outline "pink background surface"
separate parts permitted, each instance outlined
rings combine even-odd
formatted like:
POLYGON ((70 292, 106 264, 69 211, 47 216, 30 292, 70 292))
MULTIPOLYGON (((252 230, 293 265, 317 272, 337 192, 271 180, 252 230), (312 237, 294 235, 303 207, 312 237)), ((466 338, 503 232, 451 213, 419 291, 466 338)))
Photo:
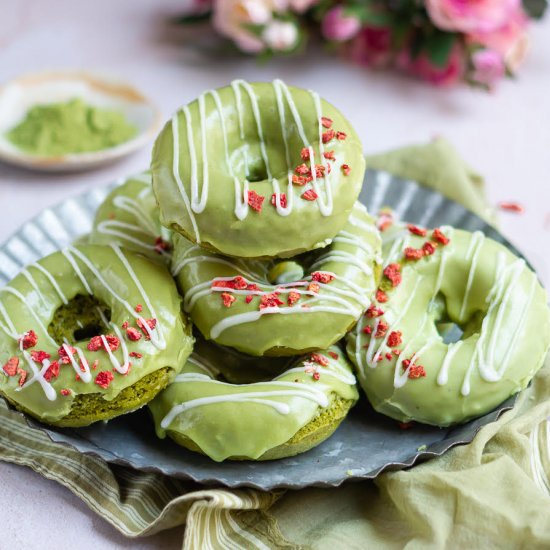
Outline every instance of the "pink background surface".
MULTIPOLYGON (((389 73, 375 73, 358 69, 318 51, 307 56, 259 65, 252 59, 204 57, 189 32, 165 25, 168 17, 180 13, 185 0, 96 0, 88 2, 69 0, 0 0, 0 83, 24 73, 53 69, 83 69, 129 81, 145 92, 160 107, 164 118, 205 89, 225 85, 232 79, 269 80, 277 77, 295 85, 313 88, 344 111, 356 126, 367 152, 374 152, 443 135, 452 141, 464 157, 487 178, 488 193, 492 203, 511 200, 520 202, 526 210, 524 215, 501 213, 501 230, 528 256, 546 285, 550 285, 550 18, 532 29, 532 51, 516 82, 504 82, 495 94, 489 95, 463 88, 444 92, 389 73)), ((67 490, 29 470, 0 462, 0 509, 15 512, 14 521, 3 520, 0 547, 13 549, 114 548, 180 548, 182 528, 138 541, 126 540, 67 490), (24 509, 24 522, 15 518, 24 509)), ((150 155, 148 148, 112 166, 81 174, 45 175, 0 165, 0 242, 6 239, 19 225, 46 207, 85 190, 147 167, 150 155)))

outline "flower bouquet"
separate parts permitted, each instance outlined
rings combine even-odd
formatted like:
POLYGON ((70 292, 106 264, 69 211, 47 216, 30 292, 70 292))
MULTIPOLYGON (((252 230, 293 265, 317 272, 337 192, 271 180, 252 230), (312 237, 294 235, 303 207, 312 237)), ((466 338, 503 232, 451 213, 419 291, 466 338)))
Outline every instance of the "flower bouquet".
POLYGON ((490 90, 503 76, 513 76, 517 71, 528 49, 528 29, 531 21, 543 17, 548 0, 439 0, 193 0, 191 11, 182 18, 182 22, 192 22, 207 18, 218 33, 230 40, 242 52, 255 55, 291 54, 301 51, 311 35, 317 34, 334 50, 360 65, 377 68, 393 67, 439 86, 450 86, 462 81, 490 90))

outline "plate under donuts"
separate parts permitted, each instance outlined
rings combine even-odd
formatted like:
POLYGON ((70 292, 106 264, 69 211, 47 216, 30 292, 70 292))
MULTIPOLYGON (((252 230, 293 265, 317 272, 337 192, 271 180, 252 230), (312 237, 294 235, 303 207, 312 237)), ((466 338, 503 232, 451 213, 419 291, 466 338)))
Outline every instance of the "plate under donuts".
MULTIPOLYGON (((470 442, 481 427, 497 419, 503 412, 512 408, 516 399, 515 395, 490 413, 466 424, 448 429, 417 425, 405 430, 399 429, 397 423, 372 411, 365 398, 355 407, 333 436, 318 447, 302 455, 271 462, 234 462, 216 463, 204 456, 185 450, 168 440, 158 440, 146 410, 81 429, 53 429, 28 418, 29 427, 44 431, 53 441, 69 445, 80 452, 98 456, 109 462, 208 484, 224 485, 230 487, 252 487, 268 490, 279 488, 299 489, 309 486, 337 486, 347 480, 372 479, 384 471, 401 469, 435 456, 440 456, 453 446, 470 442)), ((0 247, 0 286, 6 284, 23 266, 65 246, 90 231, 95 211, 116 183, 88 192, 45 210, 23 226, 0 247)), ((479 231, 503 244, 517 255, 522 256, 498 231, 460 205, 412 181, 405 181, 383 172, 367 171, 365 184, 360 198, 374 214, 383 206, 391 206, 402 220, 424 226, 451 225, 471 231, 479 231)))

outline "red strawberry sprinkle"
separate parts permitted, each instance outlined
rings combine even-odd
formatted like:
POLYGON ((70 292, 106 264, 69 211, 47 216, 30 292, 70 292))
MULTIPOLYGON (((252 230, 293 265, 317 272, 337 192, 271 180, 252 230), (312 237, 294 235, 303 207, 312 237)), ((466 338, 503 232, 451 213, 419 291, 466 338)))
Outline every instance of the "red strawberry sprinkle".
POLYGON ((36 334, 33 330, 28 330, 30 331, 25 332, 21 338, 19 340, 20 344, 21 344, 23 349, 28 349, 35 346, 37 344, 38 338, 36 334))
POLYGON ((294 291, 290 291, 288 294, 287 299, 287 303, 289 306, 293 306, 296 302, 298 302, 301 296, 299 292, 294 291))
MULTIPOLYGON (((281 193, 280 196, 280 204, 282 208, 286 208, 287 206, 287 198, 285 193, 281 193)), ((276 207, 276 200, 277 194, 273 193, 271 197, 271 204, 276 207)))
POLYGON ((344 132, 338 131, 336 134, 336 138, 341 141, 345 140, 347 138, 347 134, 344 132))
POLYGON ((327 284, 334 280, 335 276, 329 273, 321 272, 313 272, 311 278, 312 276, 312 280, 318 282, 322 283, 327 284))
POLYGON ((366 311, 366 316, 370 318, 374 318, 382 316, 385 312, 380 308, 376 307, 375 304, 371 304, 367 310, 366 311))
POLYGON ((351 171, 351 167, 350 166, 346 164, 342 164, 341 169, 344 175, 347 176, 349 175, 351 171))
POLYGON ((329 351, 328 354, 332 359, 337 360, 339 359, 339 355, 336 353, 332 351, 329 351))
POLYGON ((397 346, 401 344, 402 342, 402 333, 399 331, 392 331, 389 335, 388 339, 387 340, 387 345, 392 348, 397 346))
POLYGON ((223 305, 228 308, 232 306, 236 299, 233 295, 229 293, 224 292, 220 294, 223 302, 223 305))
POLYGON ((388 295, 381 289, 377 289, 376 294, 376 300, 380 303, 386 303, 388 300, 388 295))
POLYGON ((317 193, 312 189, 310 189, 306 191, 301 195, 301 198, 305 200, 312 201, 316 200, 318 197, 317 193))
POLYGON ((398 263, 394 263, 387 265, 383 272, 385 277, 389 279, 393 287, 397 287, 401 282, 402 278, 401 273, 401 267, 398 263))
POLYGON ((323 154, 323 155, 325 159, 334 161, 335 159, 335 155, 334 150, 330 150, 332 151, 325 151, 323 154))
POLYGON ((126 331, 128 338, 132 341, 137 341, 141 339, 142 337, 142 333, 137 330, 137 329, 133 327, 129 327, 126 331))
POLYGON ((416 249, 411 247, 407 247, 404 251, 404 255, 406 259, 413 261, 417 261, 421 259, 424 255, 424 253, 422 249, 416 249))
POLYGON ((277 307, 285 304, 279 298, 279 293, 275 292, 274 293, 266 294, 262 295, 260 299, 260 304, 259 308, 262 309, 274 307, 277 307))
POLYGON ((437 243, 436 243, 427 242, 423 244, 422 250, 426 256, 432 255, 436 252, 437 243))
POLYGON ((445 236, 441 231, 441 230, 437 228, 433 230, 432 235, 432 239, 436 241, 445 246, 446 245, 450 242, 450 239, 445 236))
POLYGON ((415 234, 413 235, 421 236, 423 237, 427 235, 427 230, 424 228, 422 228, 412 224, 408 224, 407 226, 410 233, 415 234))
POLYGON ((8 376, 15 376, 17 372, 19 365, 19 359, 16 357, 11 357, 2 368, 3 368, 4 373, 8 376))
POLYGON ((336 132, 332 129, 331 129, 322 133, 322 141, 324 145, 332 140, 333 140, 336 135, 336 132))
POLYGON ((323 117, 325 116, 321 117, 321 123, 324 128, 331 128, 332 124, 333 124, 333 120, 327 117, 323 117))
POLYGON ((102 371, 97 374, 97 375, 95 379, 96 384, 104 389, 107 389, 114 378, 114 375, 109 371, 102 371))
POLYGON ((31 354, 31 358, 34 362, 41 363, 45 360, 51 358, 50 354, 44 351, 32 351, 31 354))
POLYGON ((314 293, 318 293, 320 289, 320 288, 319 284, 315 282, 312 282, 308 285, 307 290, 314 293))
POLYGON ((74 347, 70 346, 61 346, 58 351, 59 359, 63 364, 68 364, 72 363, 70 357, 65 348, 69 348, 68 349, 71 354, 75 354, 76 353, 76 349, 74 347))
POLYGON ((320 354, 316 353, 312 353, 311 356, 311 361, 316 363, 324 367, 328 366, 329 362, 327 358, 320 354))
POLYGON ((50 364, 50 365, 43 375, 45 380, 49 382, 50 382, 53 377, 58 377, 59 375, 60 367, 59 362, 55 361, 50 364))
POLYGON ((248 191, 247 196, 247 202, 250 207, 257 212, 261 212, 262 208, 263 201, 265 200, 265 197, 258 194, 254 190, 248 191))

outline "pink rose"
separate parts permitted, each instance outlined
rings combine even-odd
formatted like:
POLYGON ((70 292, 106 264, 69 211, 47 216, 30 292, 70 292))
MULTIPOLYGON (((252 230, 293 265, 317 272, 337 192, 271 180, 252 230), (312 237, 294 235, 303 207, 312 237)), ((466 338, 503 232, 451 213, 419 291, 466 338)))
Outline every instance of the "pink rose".
POLYGON ((262 38, 265 44, 274 51, 287 51, 293 48, 297 44, 298 38, 298 30, 295 24, 287 21, 274 20, 267 25, 262 34, 262 38))
POLYGON ((505 76, 505 64, 500 54, 492 50, 477 50, 472 56, 472 62, 474 69, 471 77, 476 82, 485 85, 491 89, 497 82, 505 76))
POLYGON ((216 0, 213 5, 213 24, 217 31, 234 41, 239 48, 248 53, 260 53, 265 47, 261 39, 249 31, 245 25, 265 25, 271 21, 276 0, 216 0))
POLYGON ((508 19, 503 25, 491 32, 479 32, 467 35, 467 43, 477 44, 481 45, 488 49, 498 52, 509 70, 515 73, 523 61, 528 50, 528 38, 527 33, 528 19, 521 9, 517 9, 508 19))
POLYGON ((466 33, 481 32, 489 32, 499 27, 505 23, 510 14, 517 10, 521 0, 426 0, 426 7, 429 15, 434 24, 442 30, 455 31, 466 33))
POLYGON ((413 60, 408 50, 403 51, 398 57, 396 63, 399 68, 407 72, 423 79, 439 87, 450 87, 456 84, 463 79, 465 72, 465 61, 463 49, 457 43, 452 50, 446 65, 443 67, 438 67, 433 64, 425 52, 413 60))
POLYGON ((350 45, 348 53, 351 58, 356 64, 373 67, 381 67, 386 65, 391 61, 392 53, 392 38, 390 29, 383 27, 364 27, 353 40, 350 45))
POLYGON ((344 15, 344 8, 341 6, 336 6, 328 11, 322 22, 321 29, 324 36, 329 40, 337 41, 339 42, 349 40, 358 33, 361 27, 360 21, 354 17, 344 15))

